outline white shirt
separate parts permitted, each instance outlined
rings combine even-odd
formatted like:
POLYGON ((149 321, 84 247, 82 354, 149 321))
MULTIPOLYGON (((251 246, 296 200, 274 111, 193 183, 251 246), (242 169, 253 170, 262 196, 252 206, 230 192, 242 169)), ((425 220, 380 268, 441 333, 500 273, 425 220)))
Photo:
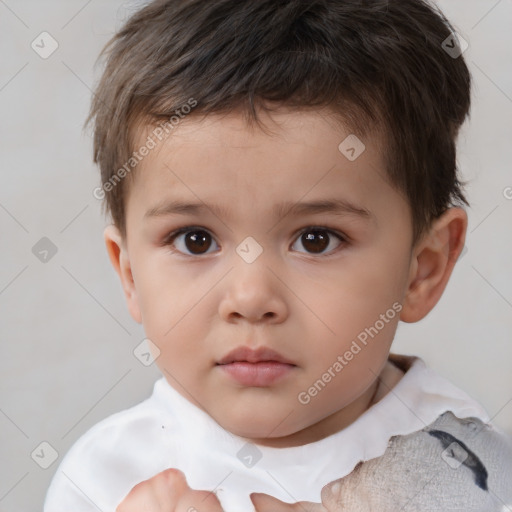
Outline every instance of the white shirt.
POLYGON ((168 468, 176 468, 184 472, 191 489, 215 491, 225 512, 255 511, 248 495, 253 492, 263 492, 286 502, 309 501, 320 503, 320 493, 323 486, 350 473, 360 460, 364 461, 383 455, 391 436, 408 434, 420 430, 434 421, 444 412, 451 410, 458 418, 475 417, 487 423, 490 418, 482 406, 453 384, 426 366, 421 358, 409 356, 410 367, 390 392, 346 428, 317 442, 291 448, 275 448, 251 444, 224 429, 206 413, 177 392, 163 377, 156 382, 151 397, 135 406, 112 415, 98 423, 78 439, 63 459, 48 490, 43 512, 113 512, 134 486, 168 468))

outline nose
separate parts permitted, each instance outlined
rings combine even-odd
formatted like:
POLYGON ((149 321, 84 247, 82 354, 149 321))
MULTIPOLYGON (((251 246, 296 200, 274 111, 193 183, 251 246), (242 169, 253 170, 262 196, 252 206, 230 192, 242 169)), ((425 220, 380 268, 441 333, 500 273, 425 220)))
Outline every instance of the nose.
POLYGON ((284 296, 285 288, 281 282, 267 266, 264 261, 259 261, 249 264, 243 261, 236 264, 235 268, 229 273, 225 282, 224 295, 219 305, 219 315, 227 322, 238 322, 243 320, 253 323, 282 323, 288 315, 288 307, 284 296))

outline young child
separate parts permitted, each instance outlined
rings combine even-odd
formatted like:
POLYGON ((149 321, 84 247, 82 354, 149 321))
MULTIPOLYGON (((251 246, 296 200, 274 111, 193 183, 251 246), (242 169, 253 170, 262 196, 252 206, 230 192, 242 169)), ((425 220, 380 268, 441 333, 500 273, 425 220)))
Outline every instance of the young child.
POLYGON ((135 13, 106 47, 107 65, 93 99, 89 121, 95 120, 94 156, 101 169, 102 185, 95 192, 114 219, 104 232, 109 257, 121 281, 130 313, 144 327, 152 354, 162 374, 150 398, 97 424, 77 441, 59 466, 47 494, 44 512, 162 512, 397 511, 457 510, 512 511, 512 443, 477 402, 415 357, 389 353, 398 323, 421 321, 439 301, 464 244, 468 218, 462 206, 468 204, 456 173, 456 136, 470 108, 470 77, 455 31, 437 8, 421 0, 157 0, 135 13))

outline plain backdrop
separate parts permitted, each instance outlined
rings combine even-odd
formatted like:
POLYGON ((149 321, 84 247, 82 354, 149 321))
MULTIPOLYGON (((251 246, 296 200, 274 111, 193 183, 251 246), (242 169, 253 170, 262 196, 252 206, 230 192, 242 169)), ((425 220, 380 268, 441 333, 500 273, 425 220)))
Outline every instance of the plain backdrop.
MULTIPOLYGON (((3 51, 0 72, 1 151, 0 224, 1 257, 0 274, 0 326, 2 337, 0 364, 0 512, 41 511, 46 489, 64 454, 83 433, 108 415, 134 405, 149 396, 160 374, 155 365, 145 367, 132 353, 144 338, 143 328, 132 320, 126 308, 120 283, 109 263, 103 240, 104 219, 92 191, 99 183, 99 172, 92 163, 91 133, 81 131, 100 69, 93 66, 100 49, 141 2, 85 0, 0 0, 0 47, 3 51), (59 46, 47 59, 39 55, 52 49, 53 39, 59 46)), ((419 355, 433 368, 481 402, 497 425, 512 435, 512 236, 512 0, 442 0, 440 6, 470 47, 464 53, 474 80, 472 111, 459 140, 459 162, 470 203, 466 248, 437 307, 418 324, 400 324, 392 351, 419 355)))

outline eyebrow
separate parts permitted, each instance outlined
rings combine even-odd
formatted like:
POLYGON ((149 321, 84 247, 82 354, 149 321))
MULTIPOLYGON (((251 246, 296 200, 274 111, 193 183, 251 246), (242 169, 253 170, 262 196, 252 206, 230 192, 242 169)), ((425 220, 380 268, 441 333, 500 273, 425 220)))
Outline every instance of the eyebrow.
MULTIPOLYGON (((374 214, 366 208, 354 204, 347 200, 338 198, 334 198, 308 202, 284 202, 277 205, 273 208, 273 213, 276 218, 280 218, 290 214, 295 215, 301 215, 325 213, 329 213, 342 216, 345 215, 355 216, 367 220, 375 220, 374 214)), ((203 203, 192 203, 179 200, 173 201, 166 201, 150 209, 145 213, 144 218, 149 218, 170 215, 197 215, 206 213, 211 210, 219 218, 230 218, 230 210, 219 205, 203 203)))

